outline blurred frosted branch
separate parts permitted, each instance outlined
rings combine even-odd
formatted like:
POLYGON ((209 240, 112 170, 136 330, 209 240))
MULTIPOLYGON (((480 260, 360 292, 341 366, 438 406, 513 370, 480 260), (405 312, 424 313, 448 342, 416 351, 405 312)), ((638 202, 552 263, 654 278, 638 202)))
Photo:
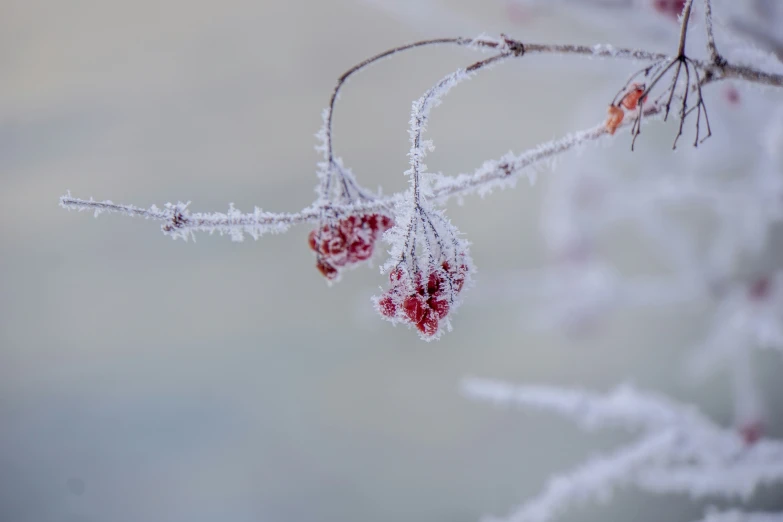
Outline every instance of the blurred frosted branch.
POLYGON ((510 515, 499 520, 518 522, 545 522, 551 520, 575 503, 606 500, 620 486, 633 486, 652 493, 684 493, 694 497, 722 497, 748 499, 759 486, 783 483, 783 441, 762 438, 748 441, 742 433, 715 424, 696 409, 657 395, 639 392, 627 385, 606 394, 539 386, 516 386, 502 382, 471 378, 463 382, 463 393, 471 399, 486 401, 499 406, 516 406, 550 411, 569 418, 585 429, 616 426, 643 429, 636 440, 607 455, 592 458, 572 471, 555 475, 539 495, 519 506, 510 515))
POLYGON ((737 510, 720 511, 716 509, 710 509, 703 518, 696 522, 783 522, 783 512, 779 513, 765 512, 745 512, 737 510))
POLYGON ((462 386, 463 394, 470 399, 489 402, 499 407, 509 407, 514 406, 546 411, 558 414, 575 422, 584 430, 593 430, 609 426, 633 429, 657 430, 681 424, 703 425, 709 422, 694 408, 680 405, 664 397, 648 393, 643 395, 630 385, 623 385, 608 394, 598 394, 580 390, 568 389, 546 386, 521 386, 501 381, 470 378, 464 380, 462 386))

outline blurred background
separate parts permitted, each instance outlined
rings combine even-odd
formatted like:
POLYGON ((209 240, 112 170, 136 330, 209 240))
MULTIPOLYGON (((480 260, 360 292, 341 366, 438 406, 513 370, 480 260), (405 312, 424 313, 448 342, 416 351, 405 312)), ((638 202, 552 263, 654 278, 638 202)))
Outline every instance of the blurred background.
MULTIPOLYGON (((613 314, 596 335, 576 340, 559 332, 532 331, 521 327, 520 307, 506 299, 481 298, 481 283, 515 269, 543 267, 547 261, 538 221, 545 181, 450 205, 450 218, 473 241, 472 254, 479 271, 451 332, 437 343, 423 343, 414 332, 379 320, 369 302, 386 280, 376 268, 359 268, 330 289, 316 270, 306 240, 309 227, 236 245, 227 238, 198 235, 196 244, 164 238, 157 223, 120 217, 69 213, 56 205, 63 193, 145 206, 183 200, 195 211, 239 209, 298 210, 314 199, 316 131, 336 78, 351 65, 376 52, 419 38, 505 32, 533 41, 591 43, 614 40, 568 17, 542 16, 521 30, 502 2, 452 2, 453 18, 402 17, 363 0, 298 1, 3 0, 0 9, 0 522, 398 521, 475 521, 485 514, 503 514, 539 491, 552 473, 569 469, 594 452, 609 449, 629 437, 619 432, 584 434, 561 419, 542 414, 500 411, 460 397, 460 379, 473 376, 604 390, 626 381, 698 404, 714 419, 732 424, 730 383, 720 379, 693 387, 678 369, 689 347, 702 338, 710 307, 702 304, 613 314)), ((427 164, 447 174, 465 172, 510 150, 519 151, 572 130, 580 102, 573 85, 585 90, 611 73, 624 80, 629 70, 532 58, 492 70, 455 90, 434 114, 429 131, 437 146, 427 164)), ((336 149, 365 185, 391 193, 406 187, 409 104, 440 77, 475 59, 468 50, 441 48, 411 53, 383 63, 350 81, 338 105, 335 120, 336 149)), ((701 515, 702 505, 680 497, 667 501, 630 492, 605 505, 569 511, 562 520, 691 520, 701 515)), ((781 436, 780 354, 764 352, 756 360, 770 415, 769 435, 781 436)), ((783 491, 769 489, 753 498, 760 510, 780 507, 783 491)), ((600 104, 586 121, 601 121, 606 110, 600 104)))

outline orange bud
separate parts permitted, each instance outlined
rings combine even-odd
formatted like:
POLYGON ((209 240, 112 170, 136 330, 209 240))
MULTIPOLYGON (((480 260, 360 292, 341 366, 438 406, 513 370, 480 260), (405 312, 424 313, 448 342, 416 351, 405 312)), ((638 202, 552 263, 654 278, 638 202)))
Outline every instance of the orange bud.
POLYGON ((644 89, 638 84, 633 84, 630 89, 630 92, 623 97, 621 103, 626 109, 630 110, 634 110, 637 108, 640 98, 642 103, 646 102, 647 95, 642 99, 642 94, 644 93, 644 89))
POLYGON ((606 123, 606 128, 609 134, 613 135, 616 131, 619 126, 622 122, 624 117, 624 111, 620 108, 611 104, 608 109, 608 117, 606 123))

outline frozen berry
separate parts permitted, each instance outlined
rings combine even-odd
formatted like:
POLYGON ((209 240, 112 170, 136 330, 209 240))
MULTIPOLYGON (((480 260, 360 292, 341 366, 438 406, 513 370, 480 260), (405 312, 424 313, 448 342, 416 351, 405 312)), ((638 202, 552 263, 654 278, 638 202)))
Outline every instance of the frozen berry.
POLYGON ((416 325, 417 329, 423 334, 427 336, 432 336, 437 333, 439 324, 438 315, 431 310, 427 310, 422 318, 416 325))
POLYGON ((337 278, 338 272, 336 268, 330 264, 322 260, 318 260, 316 266, 323 276, 330 280, 337 278))
POLYGON ((437 315, 440 319, 444 319, 447 315, 449 311, 449 305, 448 301, 444 299, 440 299, 433 297, 427 302, 430 307, 437 315))
POLYGON ((378 306, 379 310, 384 316, 389 317, 393 317, 396 315, 397 307, 391 295, 386 295, 378 301, 378 306))
POLYGON ((420 322, 424 318, 427 306, 426 302, 420 295, 409 295, 403 302, 403 310, 410 321, 415 324, 420 322))

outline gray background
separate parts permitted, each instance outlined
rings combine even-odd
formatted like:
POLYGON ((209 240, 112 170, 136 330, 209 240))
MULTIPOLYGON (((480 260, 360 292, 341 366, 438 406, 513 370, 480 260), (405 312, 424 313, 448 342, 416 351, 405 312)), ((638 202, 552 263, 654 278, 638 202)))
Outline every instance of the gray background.
MULTIPOLYGON (((74 0, 69 2, 4 0, 0 8, 0 521, 168 522, 229 521, 475 521, 483 514, 503 514, 544 486, 546 478, 626 439, 623 433, 582 434, 565 421, 540 414, 501 412, 460 397, 459 380, 466 375, 604 389, 626 380, 696 402, 721 422, 732 423, 730 390, 724 379, 690 387, 677 367, 689 345, 700 340, 710 309, 706 302, 672 309, 614 314, 597 337, 581 340, 520 328, 520 307, 506 300, 468 299, 455 319, 455 331, 436 343, 422 343, 412 331, 380 321, 369 307, 369 298, 385 282, 375 268, 355 270, 336 287, 326 287, 306 246, 307 227, 241 244, 200 234, 196 244, 166 239, 154 223, 119 217, 69 213, 57 207, 57 198, 69 188, 74 195, 146 205, 192 199, 191 210, 225 210, 231 201, 241 209, 295 210, 312 201, 316 158, 313 135, 336 77, 352 64, 380 50, 426 36, 444 36, 446 21, 428 32, 355 0, 315 1, 74 0)), ((573 81, 587 87, 606 74, 581 65, 572 70, 534 59, 497 69, 457 89, 435 113, 429 130, 438 147, 427 163, 436 171, 460 173, 511 149, 519 150, 573 129, 573 81)), ((403 189, 410 102, 443 75, 475 57, 463 49, 423 50, 380 65, 350 83, 339 105, 335 127, 337 148, 366 186, 403 189)), ((544 187, 521 184, 515 189, 450 207, 450 217, 472 239, 479 297, 483 277, 542 265, 545 258, 537 221, 544 187)), ((631 493, 618 496, 613 504, 570 511, 564 520, 688 520, 701 514, 699 505, 680 498, 672 502, 631 493)), ((524 31, 529 40, 595 42, 613 38, 581 27, 578 21, 544 17, 524 31)), ((475 24, 476 32, 518 31, 499 3, 459 2, 452 9, 475 24)), ((771 413, 771 434, 781 435, 780 357, 761 353, 759 366, 771 413)), ((780 489, 756 496, 759 508, 779 507, 780 489)))

